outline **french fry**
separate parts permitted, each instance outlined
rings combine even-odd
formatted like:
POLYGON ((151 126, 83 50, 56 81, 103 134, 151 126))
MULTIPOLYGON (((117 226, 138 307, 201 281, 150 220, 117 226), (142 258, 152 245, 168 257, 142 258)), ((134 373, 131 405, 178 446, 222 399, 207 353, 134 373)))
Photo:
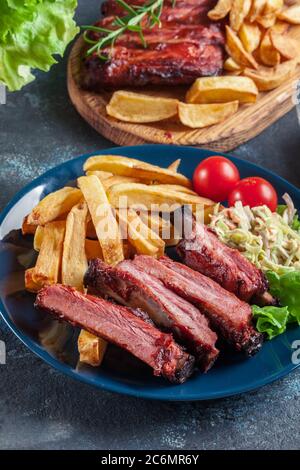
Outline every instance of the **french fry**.
POLYGON ((78 338, 78 348, 80 356, 80 362, 86 363, 94 367, 98 366, 102 363, 107 347, 107 342, 101 338, 97 337, 90 333, 82 329, 78 338))
POLYGON ((260 16, 256 18, 256 22, 260 24, 263 28, 268 29, 272 27, 276 24, 277 17, 275 13, 270 13, 272 14, 260 16))
POLYGON ((33 280, 33 277, 35 270, 34 266, 33 268, 30 268, 25 271, 25 289, 30 292, 35 293, 37 293, 41 288, 43 286, 37 283, 33 280))
POLYGON ((227 15, 230 11, 232 7, 233 0, 218 0, 217 4, 216 5, 213 9, 208 12, 208 16, 211 20, 216 21, 218 21, 226 17, 227 15))
POLYGON ((264 15, 268 15, 280 12, 284 5, 284 1, 282 0, 267 0, 264 10, 264 15))
POLYGON ((259 56, 260 60, 264 65, 271 66, 275 66, 279 64, 280 62, 280 54, 274 47, 271 41, 270 33, 269 29, 265 34, 261 42, 259 50, 259 56))
POLYGON ((102 156, 95 156, 88 158, 84 165, 84 171, 91 170, 100 170, 109 171, 116 175, 133 177, 148 181, 154 181, 169 184, 179 184, 187 187, 191 187, 191 182, 188 178, 181 174, 168 169, 159 167, 151 164, 134 159, 126 157, 111 155, 104 155, 102 156))
POLYGON ((25 216, 23 220, 21 229, 22 231, 22 235, 32 234, 36 234, 35 233, 37 226, 32 224, 28 223, 28 219, 29 215, 25 216))
POLYGON ((198 196, 198 195, 196 192, 189 188, 179 185, 172 185, 166 184, 158 185, 160 184, 156 184, 151 186, 155 188, 161 189, 161 191, 167 190, 176 191, 191 195, 198 196))
POLYGON ((181 162, 181 159, 177 159, 168 166, 168 169, 175 172, 176 174, 177 172, 181 162))
POLYGON ((171 118, 177 115, 178 100, 170 98, 156 97, 143 94, 120 90, 113 93, 113 95, 109 103, 106 107, 107 114, 122 121, 136 123, 146 123, 155 122, 171 118))
POLYGON ((254 82, 244 77, 235 77, 221 76, 219 77, 204 77, 196 80, 188 92, 186 98, 187 103, 199 104, 210 103, 226 103, 238 100, 241 103, 254 103, 258 94, 257 88, 254 82))
POLYGON ((283 34, 279 34, 274 31, 271 31, 270 36, 271 41, 273 46, 280 54, 280 55, 286 59, 298 59, 299 62, 300 54, 300 46, 299 41, 288 36, 283 34))
POLYGON ((107 179, 115 175, 112 174, 114 173, 104 171, 100 171, 94 170, 96 171, 86 171, 86 176, 89 176, 94 175, 98 177, 101 182, 102 180, 102 182, 107 179))
POLYGON ((255 69, 259 66, 256 61, 252 55, 247 52, 237 34, 226 24, 226 49, 229 55, 239 64, 243 66, 250 67, 255 69))
POLYGON ((261 40, 261 36, 262 34, 260 29, 258 25, 256 24, 251 23, 247 22, 244 22, 241 27, 239 31, 239 36, 245 49, 248 53, 251 53, 256 50, 259 46, 261 40))
POLYGON ((68 213, 75 204, 77 204, 82 197, 82 193, 78 188, 65 187, 49 194, 39 202, 39 204, 32 210, 27 219, 27 223, 35 225, 44 225, 49 222, 53 221, 58 218, 64 214, 68 213))
POLYGON ((256 71, 249 69, 245 69, 244 74, 254 80, 257 86, 260 91, 267 91, 276 88, 287 81, 292 75, 295 71, 297 64, 296 60, 291 60, 282 63, 273 68, 264 67, 262 66, 256 71))
POLYGON ((65 221, 54 221, 46 224, 43 230, 43 237, 39 253, 36 264, 32 273, 32 281, 38 285, 42 286, 59 282, 60 278, 60 272, 62 256, 65 231, 65 221))
POLYGON ((239 101, 234 101, 226 103, 206 104, 193 104, 179 103, 179 118, 182 124, 191 128, 202 128, 210 126, 222 122, 229 117, 237 112, 239 105, 239 101))
POLYGON ((230 12, 230 26, 234 31, 238 32, 240 29, 245 19, 248 15, 250 11, 251 5, 251 0, 233 0, 232 6, 230 12))
POLYGON ((96 176, 92 175, 78 178, 78 184, 87 203, 92 220, 102 249, 104 262, 113 265, 124 259, 122 243, 118 225, 113 213, 102 184, 96 176))
POLYGON ((42 244, 44 232, 44 227, 42 226, 36 226, 36 231, 34 237, 33 246, 35 251, 40 251, 41 246, 42 244))
POLYGON ((300 24, 300 4, 296 4, 288 8, 284 8, 284 9, 277 13, 277 18, 281 20, 285 21, 291 24, 298 25, 300 24))
POLYGON ((261 16, 263 14, 267 1, 268 0, 252 0, 252 3, 249 14, 249 21, 251 22, 255 22, 257 18, 261 16))
POLYGON ((242 72, 242 69, 240 65, 236 63, 232 57, 229 57, 225 60, 224 65, 224 70, 228 71, 229 72, 242 72))
POLYGON ((163 218, 158 214, 154 214, 150 212, 141 211, 139 215, 143 222, 151 228, 154 232, 159 234, 160 238, 164 241, 166 246, 170 247, 171 246, 175 246, 180 242, 180 237, 176 233, 174 225, 170 221, 163 218))
POLYGON ((86 228, 88 210, 86 202, 81 202, 72 208, 67 217, 66 222, 66 229, 63 247, 62 266, 62 284, 74 287, 80 291, 84 292, 83 279, 88 266, 85 250, 86 228))
POLYGON ((158 189, 152 186, 134 183, 115 185, 109 189, 107 195, 109 200, 113 207, 118 208, 131 208, 145 210, 150 210, 157 207, 159 211, 166 212, 172 212, 177 208, 183 205, 196 205, 198 204, 203 207, 213 204, 213 201, 199 196, 195 196, 172 190, 167 190, 163 192, 160 188, 158 189))
POLYGON ((111 177, 106 179, 107 180, 102 181, 103 186, 106 192, 111 186, 112 186, 115 184, 126 183, 130 183, 130 182, 134 183, 138 183, 143 181, 141 179, 127 176, 123 176, 115 175, 111 177))

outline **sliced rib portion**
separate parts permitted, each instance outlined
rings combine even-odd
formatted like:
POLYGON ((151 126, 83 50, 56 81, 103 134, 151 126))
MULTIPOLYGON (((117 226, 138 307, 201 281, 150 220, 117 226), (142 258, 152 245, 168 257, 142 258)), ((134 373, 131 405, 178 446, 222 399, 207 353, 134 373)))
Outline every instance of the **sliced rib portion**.
POLYGON ((163 333, 131 312, 128 308, 116 305, 103 299, 81 293, 72 288, 57 284, 42 289, 38 294, 35 305, 51 314, 76 326, 83 328, 91 333, 119 346, 128 351, 154 369, 154 374, 163 376, 172 382, 182 383, 190 376, 193 371, 194 358, 186 353, 180 346, 175 343, 171 335, 163 333))
POLYGON ((227 290, 234 293, 239 298, 246 301, 250 301, 253 296, 257 297, 263 294, 268 288, 268 283, 263 273, 250 262, 237 250, 229 247, 219 240, 216 234, 208 227, 193 220, 193 225, 192 232, 188 237, 181 240, 177 247, 177 251, 184 263, 193 269, 211 278, 227 290))
POLYGON ((139 255, 134 258, 133 263, 141 269, 162 281, 164 285, 195 305, 199 307, 209 320, 212 327, 223 336, 223 338, 238 350, 243 351, 248 355, 253 355, 260 349, 263 339, 262 335, 255 330, 251 323, 252 317, 251 307, 246 303, 240 300, 234 295, 221 287, 211 279, 179 263, 173 261, 167 257, 163 257, 157 260, 148 256, 139 255))
POLYGON ((186 346, 193 352, 201 369, 205 372, 212 366, 218 355, 218 350, 214 347, 218 336, 209 328, 207 319, 197 308, 164 286, 161 281, 141 270, 130 261, 123 261, 115 267, 108 266, 99 259, 91 260, 85 279, 85 284, 101 295, 108 295, 123 304, 134 308, 139 307, 148 313, 156 325, 175 334, 175 337, 183 341, 186 346))

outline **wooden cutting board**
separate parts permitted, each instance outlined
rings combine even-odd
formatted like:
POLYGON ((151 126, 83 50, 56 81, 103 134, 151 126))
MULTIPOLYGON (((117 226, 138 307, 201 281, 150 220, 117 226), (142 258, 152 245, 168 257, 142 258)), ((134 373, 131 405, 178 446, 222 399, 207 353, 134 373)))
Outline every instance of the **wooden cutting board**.
MULTIPOLYGON (((222 123, 203 129, 190 129, 177 122, 169 122, 163 121, 151 124, 135 124, 122 122, 108 116, 105 108, 112 93, 106 92, 99 94, 80 89, 80 76, 81 52, 84 44, 81 36, 74 45, 69 56, 67 84, 70 98, 76 109, 86 121, 102 135, 116 144, 125 146, 149 143, 188 145, 226 152, 234 148, 256 136, 292 109, 295 105, 293 98, 295 94, 295 85, 300 76, 300 66, 293 77, 280 87, 272 91, 260 94, 255 105, 243 105, 236 114, 222 123)), ((143 89, 142 93, 174 97, 183 99, 187 88, 176 88, 165 90, 143 89)))

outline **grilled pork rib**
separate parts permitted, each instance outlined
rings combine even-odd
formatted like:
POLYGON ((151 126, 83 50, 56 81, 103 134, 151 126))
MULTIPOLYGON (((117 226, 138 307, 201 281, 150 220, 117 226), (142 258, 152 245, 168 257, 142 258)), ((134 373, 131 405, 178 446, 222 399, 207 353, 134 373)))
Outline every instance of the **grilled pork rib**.
POLYGON ((134 258, 133 263, 142 270, 162 281, 166 287, 198 307, 207 316, 213 329, 220 333, 225 340, 235 347, 238 351, 242 351, 249 355, 255 354, 261 347, 263 340, 263 336, 255 330, 251 323, 252 317, 251 307, 246 303, 240 300, 234 295, 221 287, 211 279, 179 263, 173 261, 167 257, 163 257, 157 260, 148 256, 139 255, 134 258))
POLYGON ((250 301, 252 297, 258 297, 265 293, 268 287, 268 284, 264 274, 249 261, 237 250, 229 247, 219 240, 216 234, 208 227, 193 220, 193 226, 191 235, 181 240, 176 248, 177 252, 185 264, 195 270, 209 277, 218 283, 225 289, 233 293, 242 300, 250 301))
POLYGON ((218 351, 215 346, 217 335, 209 328, 207 320, 198 309, 165 287, 162 282, 139 269, 129 260, 120 262, 116 267, 109 266, 99 259, 95 259, 90 262, 85 278, 85 284, 94 291, 103 296, 107 295, 123 304, 134 308, 138 307, 147 312, 155 324, 167 331, 173 332, 175 337, 183 341, 195 356, 201 370, 206 371, 212 366, 218 355, 218 351))
MULTIPOLYGON (((161 17, 161 27, 157 26, 150 28, 145 25, 144 32, 147 48, 143 46, 137 32, 127 32, 116 40, 113 50, 109 47, 101 52, 109 58, 106 62, 95 53, 85 59, 82 74, 82 84, 85 88, 100 92, 104 88, 111 89, 129 86, 138 87, 148 85, 182 85, 191 83, 200 76, 218 75, 222 71, 224 56, 224 31, 220 24, 208 21, 207 12, 215 2, 209 0, 201 1, 185 0, 187 1, 177 1, 174 8, 169 1, 164 5, 161 17)), ((124 15, 124 10, 113 0, 109 0, 104 6, 105 17, 95 25, 108 29, 114 29, 114 15, 124 15)), ((99 38, 101 33, 92 32, 89 36, 93 39, 99 38)), ((129 4, 142 4, 142 1, 129 0, 129 4)))
POLYGON ((153 368, 155 375, 161 375, 170 381, 176 383, 182 383, 193 373, 194 358, 188 354, 178 345, 174 342, 172 335, 163 333, 131 312, 128 308, 116 305, 100 298, 82 294, 72 288, 57 284, 43 288, 39 293, 36 300, 35 306, 44 310, 60 319, 64 320, 123 348, 153 368))

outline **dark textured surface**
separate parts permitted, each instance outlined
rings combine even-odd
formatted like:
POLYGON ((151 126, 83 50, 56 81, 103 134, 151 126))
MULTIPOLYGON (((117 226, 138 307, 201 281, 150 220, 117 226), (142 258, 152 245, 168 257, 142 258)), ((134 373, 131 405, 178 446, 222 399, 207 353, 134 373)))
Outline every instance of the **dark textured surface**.
MULTIPOLYGON (((150 402, 99 391, 65 377, 49 367, 31 353, 0 322, 0 339, 7 343, 7 366, 0 365, 0 448, 62 449, 148 449, 152 448, 175 449, 300 449, 299 415, 300 411, 300 371, 262 389, 245 395, 212 402, 184 404, 150 402)), ((0 208, 2 209, 16 191, 47 169, 72 157, 112 145, 89 127, 77 114, 71 105, 67 96, 65 75, 66 67, 63 60, 47 74, 39 74, 38 79, 21 92, 8 95, 7 105, 0 107, 0 157, 1 161, 0 184, 0 208)), ((233 154, 271 169, 297 185, 300 181, 300 133, 295 110, 257 138, 234 151, 233 154)), ((85 2, 80 0, 77 19, 82 23, 90 22, 95 18, 99 2, 92 0, 85 2)))

